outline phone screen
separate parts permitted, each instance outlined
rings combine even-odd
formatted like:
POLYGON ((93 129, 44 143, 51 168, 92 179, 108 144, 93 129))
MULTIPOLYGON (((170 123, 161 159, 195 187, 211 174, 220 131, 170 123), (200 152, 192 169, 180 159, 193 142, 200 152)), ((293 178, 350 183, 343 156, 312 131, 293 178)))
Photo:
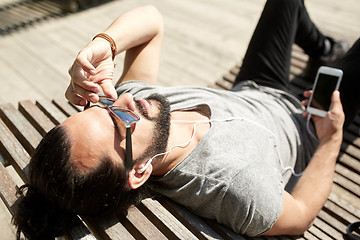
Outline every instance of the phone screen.
POLYGON ((311 105, 312 106, 319 109, 327 111, 330 109, 331 102, 331 98, 332 94, 336 88, 339 76, 334 76, 321 73, 319 73, 318 79, 313 94, 311 105))

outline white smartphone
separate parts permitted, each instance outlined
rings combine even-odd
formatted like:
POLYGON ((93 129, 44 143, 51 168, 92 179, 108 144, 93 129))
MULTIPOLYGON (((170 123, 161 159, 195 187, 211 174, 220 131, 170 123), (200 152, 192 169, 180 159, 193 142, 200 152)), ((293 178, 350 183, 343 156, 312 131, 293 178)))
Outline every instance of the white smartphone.
POLYGON ((325 117, 326 113, 330 110, 331 104, 331 97, 333 92, 339 88, 343 74, 342 70, 334 68, 329 67, 321 66, 318 71, 316 77, 313 87, 313 91, 309 99, 307 108, 307 112, 314 115, 325 117))

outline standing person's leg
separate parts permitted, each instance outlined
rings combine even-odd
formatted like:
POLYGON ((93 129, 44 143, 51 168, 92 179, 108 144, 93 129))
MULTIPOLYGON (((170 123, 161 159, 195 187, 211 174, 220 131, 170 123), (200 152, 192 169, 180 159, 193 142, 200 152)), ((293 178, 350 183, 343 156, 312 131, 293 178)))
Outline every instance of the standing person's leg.
POLYGON ((293 42, 296 42, 308 54, 315 55, 322 55, 326 50, 326 37, 320 33, 310 19, 304 4, 303 0, 268 0, 265 6, 257 26, 248 47, 248 49, 244 58, 241 70, 236 79, 236 83, 246 80, 253 80, 261 85, 269 86, 285 90, 288 90, 288 84, 291 54, 293 42))
POLYGON ((358 39, 352 47, 339 62, 335 64, 335 67, 342 69, 343 73, 342 81, 340 87, 341 100, 342 102, 345 115, 345 121, 344 128, 348 127, 360 111, 360 58, 360 39, 358 39))

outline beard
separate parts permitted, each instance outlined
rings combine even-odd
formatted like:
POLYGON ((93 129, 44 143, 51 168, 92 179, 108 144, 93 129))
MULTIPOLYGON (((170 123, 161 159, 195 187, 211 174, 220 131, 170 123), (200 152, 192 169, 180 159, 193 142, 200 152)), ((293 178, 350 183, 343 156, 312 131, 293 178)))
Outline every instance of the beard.
POLYGON ((153 137, 151 143, 151 145, 146 148, 143 154, 134 160, 134 162, 140 161, 145 159, 149 159, 157 154, 161 153, 166 152, 167 147, 168 143, 170 128, 170 104, 167 99, 163 96, 159 94, 153 94, 148 97, 144 100, 151 101, 155 101, 158 105, 158 112, 156 116, 149 116, 143 106, 139 101, 135 101, 136 105, 139 110, 141 115, 148 120, 154 122, 153 137))

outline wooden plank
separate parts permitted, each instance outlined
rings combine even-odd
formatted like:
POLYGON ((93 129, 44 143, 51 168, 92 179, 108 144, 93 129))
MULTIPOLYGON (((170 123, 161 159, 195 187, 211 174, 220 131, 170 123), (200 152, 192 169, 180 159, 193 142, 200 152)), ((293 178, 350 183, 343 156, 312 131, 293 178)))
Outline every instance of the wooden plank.
MULTIPOLYGON (((12 165, 16 170, 25 183, 27 182, 28 164, 30 158, 27 152, 1 119, 0 120, 0 147, 1 153, 5 155, 5 157, 11 161, 12 165)), ((29 141, 25 144, 30 144, 31 146, 35 146, 40 138, 34 138, 29 134, 36 132, 36 131, 12 105, 6 109, 2 106, 1 110, 4 116, 13 123, 14 130, 18 131, 22 129, 28 129, 30 133, 25 133, 21 130, 20 131, 24 136, 29 135, 29 141)), ((79 229, 75 229, 69 234, 77 237, 72 239, 95 239, 94 235, 88 234, 88 230, 84 231, 81 227, 79 229), (82 238, 78 238, 79 235, 82 238)), ((4 202, 9 206, 13 206, 13 201, 16 201, 15 190, 13 192, 14 199, 9 197, 7 201, 4 196, 4 202)), ((4 190, 4 187, 0 189, 2 194, 7 196, 10 194, 4 190)), ((1 183, 6 184, 11 182, 3 178, 1 183)), ((1 173, 1 177, 5 177, 7 176, 1 173)))
POLYGON ((353 212, 355 216, 359 216, 356 214, 360 214, 360 204, 359 197, 348 191, 339 185, 335 183, 334 183, 330 194, 328 198, 340 205, 343 208, 348 210, 349 208, 353 212), (337 199, 335 200, 332 199, 337 199))
MULTIPOLYGON (((359 186, 360 180, 360 175, 349 169, 339 164, 336 164, 335 168, 336 172, 343 176, 344 177, 348 179, 356 185, 359 186)), ((348 187, 354 187, 352 186, 354 185, 350 186, 348 187)))
MULTIPOLYGON (((189 4, 189 0, 184 2, 177 2, 175 6, 171 8, 171 10, 172 11, 167 13, 166 17, 171 17, 171 13, 172 12, 177 11, 182 12, 178 14, 183 14, 183 16, 177 18, 177 20, 170 23, 174 26, 172 28, 176 30, 179 27, 175 26, 175 24, 180 21, 180 20, 189 16, 185 11, 189 11, 194 17, 193 12, 196 10, 192 10, 189 6, 181 6, 181 4, 189 4), (181 7, 176 7, 179 6, 181 7)), ((340 159, 341 164, 347 168, 347 169, 352 170, 357 169, 357 165, 355 164, 358 160, 354 158, 352 158, 348 155, 345 155, 349 157, 345 157, 344 159, 340 159), (350 168, 347 166, 351 165, 352 167, 350 168)), ((218 10, 225 11, 231 10, 235 10, 240 8, 232 8, 228 6, 230 2, 235 2, 233 1, 224 1, 226 2, 217 3, 218 5, 216 6, 220 6, 222 7, 218 10), (223 7, 220 5, 224 5, 223 7)), ((172 66, 171 71, 173 71, 172 75, 174 78, 178 75, 176 71, 180 71, 183 69, 179 68, 176 68, 175 64, 177 64, 174 60, 172 61, 168 60, 169 61, 167 64, 172 66)), ((224 28, 220 28, 220 27, 215 25, 217 22, 213 20, 214 19, 210 17, 209 19, 213 26, 207 27, 209 26, 204 26, 204 28, 213 29, 213 31, 216 31, 216 29, 220 29, 223 31, 224 28)), ((184 53, 183 55, 181 51, 172 49, 171 54, 179 54, 180 57, 174 59, 182 61, 187 61, 188 59, 184 59, 184 53)), ((197 57, 204 57, 204 59, 209 59, 213 58, 211 54, 202 55, 198 53, 195 53, 198 56, 193 58, 195 63, 196 62, 201 63, 199 62, 197 57)), ((192 54, 191 50, 192 51, 195 52, 196 49, 193 47, 188 47, 186 46, 186 42, 181 46, 183 46, 187 47, 186 49, 186 53, 188 54, 192 54)), ((313 239, 314 235, 307 231, 304 235, 305 238, 309 239, 313 239)), ((34 49, 32 43, 30 46, 30 44, 26 46, 28 47, 22 49, 22 51, 24 50, 25 51, 30 49, 34 49)), ((173 34, 171 37, 174 39, 182 39, 182 40, 186 37, 183 37, 179 38, 177 34, 173 34)), ((337 202, 342 201, 348 198, 344 198, 340 195, 335 195, 339 198, 337 202)), ((260 10, 261 10, 261 6, 257 6, 259 1, 253 1, 255 6, 260 10)), ((164 3, 166 4, 162 9, 166 10, 167 5, 171 5, 172 1, 164 3)), ((301 61, 298 62, 294 61, 293 64, 296 65, 300 65, 296 67, 301 67, 301 61)), ((195 19, 194 21, 187 20, 187 23, 196 23, 196 21, 200 21, 200 20, 195 19)), ((339 170, 343 173, 339 175, 341 175, 346 178, 345 173, 343 168, 339 170)), ((207 22, 203 20, 209 18, 206 16, 201 16, 201 21, 204 22, 207 22)), ((205 9, 210 9, 210 13, 214 13, 214 9, 213 7, 209 7, 205 9)), ((207 1, 206 4, 216 4, 216 1, 207 1)), ((340 215, 342 213, 338 213, 339 209, 336 209, 333 211, 335 215, 336 214, 340 215)), ((201 4, 199 2, 196 8, 193 9, 201 8, 201 4)), ((72 19, 74 23, 79 18, 73 17, 72 19)), ((202 51, 208 51, 208 48, 205 48, 201 47, 202 51)), ((56 39, 56 34, 54 34, 51 39, 52 40, 56 39)), ((195 76, 186 75, 186 77, 192 77, 193 79, 197 77, 195 76)), ((121 2, 126 2, 128 3, 130 1, 118 1, 118 3, 117 4, 121 2)), ((81 29, 76 26, 74 26, 74 30, 77 29, 81 29)), ((295 70, 291 70, 296 72, 300 68, 295 68, 295 70)), ((45 78, 49 79, 50 78, 45 75, 47 74, 43 74, 45 78)), ((113 10, 109 8, 108 12, 113 12, 113 10)), ((43 61, 47 61, 49 60, 43 58, 42 62, 43 61)), ((36 73, 37 77, 34 78, 36 78, 40 77, 40 75, 36 73)), ((82 17, 85 23, 86 17, 82 17)), ((160 5, 163 4, 159 2, 155 3, 160 5)), ((234 36, 235 35, 234 31, 232 31, 232 35, 234 36)), ((351 177, 347 180, 350 180, 354 182, 351 177)), ((250 15, 254 15, 252 10, 250 14, 250 15)), ((98 28, 101 24, 102 23, 98 23, 98 28)), ((187 34, 186 38, 192 36, 188 35, 187 34)), ((170 41, 167 43, 173 43, 175 42, 170 41)), ((143 3, 145 1, 141 1, 138 3, 143 3)), ((209 34, 204 31, 203 34, 209 34)), ((317 7, 319 8, 321 6, 322 8, 322 4, 317 7)), ((181 34, 181 31, 178 30, 177 31, 181 34)), ((234 50, 234 46, 230 48, 234 50)), ((278 239, 280 238, 274 237, 274 239, 278 239)), ((132 3, 136 6, 137 3, 132 3)), ((113 13, 113 15, 117 14, 119 13, 113 13)), ((218 16, 215 14, 213 14, 213 16, 218 16)), ((78 49, 73 50, 77 52, 78 49)), ((346 210, 340 207, 338 207, 344 210, 345 211, 346 210)), ((36 69, 42 69, 40 68, 33 68, 36 69)), ((256 16, 251 17, 254 18, 258 16, 256 16)), ((97 20, 98 22, 98 18, 94 18, 97 20)), ((179 46, 176 43, 175 46, 179 46)), ((216 63, 216 60, 214 60, 214 63, 216 63)), ((233 3, 236 4, 241 4, 239 3, 233 3)), ((222 36, 224 37, 222 38, 227 37, 222 35, 222 36)), ((263 238, 257 238, 260 239, 265 239, 263 238)), ((84 36, 88 34, 83 34, 84 36)), ((220 37, 217 39, 220 40, 220 37)), ((179 63, 180 66, 182 64, 180 63, 179 63)), ((205 15, 206 11, 204 11, 205 15)), ((236 13, 240 15, 238 12, 236 13)), ((87 25, 91 25, 93 24, 89 24, 87 25)), ((225 47, 227 46, 223 46, 221 47, 225 47)), ((34 84, 35 86, 38 84, 34 84)), ((355 9, 354 12, 356 12, 355 9)), ((84 14, 81 15, 84 16, 84 14)), ((341 23, 338 24, 341 25, 341 23)), ((73 58, 70 59, 73 60, 73 58)), ((198 67, 201 68, 201 66, 198 67)), ((163 78, 166 79, 166 77, 163 78)), ((178 80, 178 78, 175 79, 178 80)), ((355 146, 357 146, 356 143, 355 146)), ((233 18, 228 18, 231 19, 233 18)), ((194 40, 193 43, 195 42, 194 40)), ((168 83, 169 85, 169 80, 168 83)), ((180 82, 175 82, 178 83, 180 82)))
POLYGON ((30 12, 25 10, 23 5, 17 5, 17 6, 6 10, 6 14, 9 14, 13 16, 16 20, 17 21, 13 21, 13 24, 16 25, 20 26, 24 26, 27 24, 31 24, 35 21, 37 20, 33 12, 33 15, 32 15, 28 13, 30 12))
MULTIPOLYGON (((60 84, 63 86, 68 85, 68 75, 67 71, 69 67, 72 63, 71 57, 75 57, 65 49, 55 44, 47 44, 53 42, 47 37, 46 33, 41 32, 37 30, 39 28, 33 27, 31 32, 24 31, 14 36, 15 40, 16 41, 22 44, 20 46, 26 49, 32 47, 36 49, 37 52, 31 51, 31 56, 36 58, 37 62, 38 61, 42 62, 57 63, 50 66, 46 66, 47 71, 51 71, 57 76, 58 80, 52 79, 51 80, 51 84, 60 84), (25 37, 26 41, 22 41, 25 37), (54 82, 58 81, 60 82, 54 82)), ((44 82, 45 86, 49 85, 49 80, 44 82)), ((64 93, 67 88, 63 87, 61 93, 64 93)))
POLYGON ((29 154, 32 154, 42 138, 40 134, 35 129, 25 118, 25 117, 10 104, 0 105, 0 117, 12 132, 22 144, 29 154))
MULTIPOLYGON (((360 148, 360 139, 358 134, 355 134, 350 131, 345 131, 343 136, 344 140, 345 141, 349 143, 352 143, 350 144, 355 146, 354 147, 360 148)), ((354 124, 351 125, 354 126, 354 124)), ((357 127, 356 127, 357 129, 359 128, 357 127)))
POLYGON ((117 240, 128 239, 130 240, 135 239, 131 234, 119 221, 119 220, 113 217, 102 217, 104 218, 99 218, 95 220, 91 219, 90 221, 89 219, 89 225, 94 229, 93 231, 99 239, 106 239, 117 240))
POLYGON ((51 119, 53 123, 57 125, 61 123, 67 119, 67 116, 61 111, 53 104, 50 101, 46 100, 38 100, 37 102, 36 100, 36 104, 45 114, 45 115, 51 119))
POLYGON ((69 102, 67 100, 63 99, 54 99, 56 100, 52 100, 52 103, 61 111, 68 117, 79 112, 79 109, 77 108, 69 102))
POLYGON ((151 223, 151 221, 144 216, 139 209, 133 206, 128 209, 128 213, 126 217, 129 222, 147 239, 157 239, 159 240, 163 239, 167 239, 165 235, 151 223))
MULTIPOLYGON (((11 144, 8 146, 2 147, 12 152, 8 153, 11 154, 15 154, 18 152, 13 153, 15 149, 19 149, 21 150, 22 148, 20 143, 16 144, 19 146, 14 149, 14 142, 16 143, 17 141, 14 136, 13 142, 8 139, 11 137, 4 138, 8 135, 4 134, 1 134, 0 137, 1 143, 7 144, 11 144)), ((83 231, 78 232, 76 229, 76 231, 71 233, 72 234, 76 233, 76 235, 82 234, 80 235, 82 235, 81 239, 94 239, 94 236, 90 237, 88 237, 88 233, 84 235, 83 231)), ((109 230, 106 232, 114 236, 118 231, 119 227, 115 228, 117 229, 112 228, 111 231, 109 230)), ((24 151, 19 153, 15 156, 12 156, 13 159, 16 159, 22 156, 27 156, 21 153, 25 152, 26 153, 25 149, 24 151)), ((36 122, 40 121, 40 122, 44 120, 41 118, 45 118, 49 119, 44 115, 46 114, 42 114, 40 118, 40 116, 35 120, 36 122)), ((23 169, 18 170, 21 174, 25 167, 23 166, 27 163, 23 163, 20 165, 19 163, 19 165, 23 167, 23 169)), ((28 154, 25 162, 28 162, 29 158, 28 154)), ((25 182, 26 180, 26 176, 22 176, 25 182)), ((3 128, 5 129, 6 127, 4 123, 3 124, 3 128)), ((54 109, 50 112, 56 112, 54 109)), ((2 130, 3 133, 7 132, 4 130, 2 130)), ((15 168, 18 164, 14 164, 15 168)), ((50 107, 46 106, 47 110, 48 109, 50 107)), ((11 134, 11 133, 8 129, 9 134, 11 134)), ((58 109, 57 111, 61 113, 58 109)), ((6 152, 4 151, 2 150, 2 152, 6 152)), ((2 124, 2 119, 1 122, 2 124)), ((54 125, 52 122, 51 123, 54 125)), ((0 126, 1 128, 1 123, 0 126)))
POLYGON ((30 157, 29 155, 16 138, 7 127, 4 122, 0 119, 0 150, 2 155, 11 163, 14 168, 18 173, 23 180, 24 182, 27 178, 28 170, 28 165, 30 157))
MULTIPOLYGON (((344 231, 346 225, 349 221, 357 219, 356 217, 351 215, 345 210, 339 207, 335 207, 328 202, 327 206, 331 205, 332 206, 332 210, 327 209, 331 215, 326 212, 321 212, 316 220, 317 224, 320 225, 307 232, 307 235, 314 237, 313 233, 322 239, 323 238, 329 238, 329 236, 324 235, 324 232, 331 232, 330 236, 335 236, 334 239, 339 239, 344 231), (340 217, 344 214, 347 218, 347 221, 340 217), (322 221, 321 217, 326 221, 327 222, 322 221)), ((344 153, 340 158, 340 162, 353 166, 352 168, 348 168, 342 165, 337 164, 336 168, 337 174, 334 181, 346 189, 351 191, 358 196, 359 192, 359 187, 357 184, 360 178, 358 173, 353 172, 353 169, 360 169, 359 161, 344 153)), ((344 138, 349 144, 343 144, 342 149, 354 156, 360 156, 359 151, 357 147, 358 135, 352 134, 347 132, 344 134, 344 138)), ((292 67, 291 71, 293 75, 301 74, 301 69, 307 65, 302 60, 303 53, 296 51, 294 55, 299 59, 292 59, 292 67)), ((228 73, 216 84, 228 90, 231 86, 237 73, 237 67, 231 72, 228 73)), ((295 78, 292 82, 293 86, 298 87, 297 91, 300 93, 304 89, 311 87, 310 83, 304 81, 300 78, 295 78)), ((353 132, 359 133, 359 127, 357 126, 352 128, 353 132)), ((344 195, 338 195, 342 197, 344 195)))
POLYGON ((7 11, 6 11, 2 13, 3 17, 5 17, 10 20, 10 22, 9 24, 11 28, 23 27, 24 25, 24 19, 21 14, 18 13, 16 9, 17 8, 8 8, 7 11))
MULTIPOLYGON (((358 114, 355 118, 352 123, 348 128, 347 131, 353 134, 359 138, 360 134, 360 115, 358 114)), ((359 141, 357 138, 356 141, 355 145, 358 147, 360 147, 359 141)))
POLYGON ((342 235, 342 234, 346 232, 346 226, 338 220, 330 215, 326 212, 321 210, 318 215, 318 216, 314 222, 315 226, 316 225, 324 231, 331 236, 336 239, 341 239, 342 235))
POLYGON ((359 173, 360 171, 360 163, 358 159, 356 159, 353 157, 344 152, 341 152, 340 155, 339 159, 339 163, 345 166, 352 171, 355 172, 359 173))
POLYGON ((334 240, 334 238, 332 238, 326 234, 317 227, 314 224, 313 226, 309 228, 308 232, 315 236, 317 239, 326 240, 334 240))
POLYGON ((6 206, 12 215, 14 214, 14 210, 16 206, 16 199, 17 201, 16 192, 16 184, 11 177, 2 164, 0 164, 0 195, 6 206))
POLYGON ((319 238, 318 238, 314 235, 308 231, 306 231, 303 235, 305 239, 310 240, 319 240, 319 238))
MULTIPOLYGON (((0 66, 1 64, 0 78, 2 82, 1 91, 5 93, 0 95, 0 103, 11 103, 15 106, 17 106, 18 102, 24 99, 23 96, 32 96, 27 99, 39 99, 44 97, 41 94, 37 89, 32 87, 31 83, 25 81, 19 73, 14 71, 4 70, 7 69, 11 69, 11 66, 2 59, 3 56, 0 53, 0 66), (10 97, 7 93, 13 92, 15 88, 17 93, 10 97), (5 80, 9 80, 5 83, 4 85, 5 80)), ((5 43, 7 42, 1 40, 5 40, 6 36, 2 38, 0 38, 0 52, 2 53, 2 48, 11 47, 5 43)))
POLYGON ((224 75, 223 78, 216 82, 216 85, 220 86, 223 89, 231 89, 235 81, 235 75, 231 74, 232 73, 228 73, 224 75))
MULTIPOLYGON (((36 90, 42 98, 52 99, 53 98, 62 97, 66 88, 68 83, 62 75, 67 77, 65 73, 60 73, 52 69, 52 65, 39 60, 33 50, 36 49, 41 48, 41 46, 32 45, 30 49, 23 45, 22 41, 27 38, 16 39, 14 38, 6 37, 4 38, 0 38, 0 50, 1 52, 0 59, 9 67, 1 70, 7 72, 16 69, 16 72, 29 87, 30 91, 36 90), (20 55, 21 57, 21 61, 19 61, 20 55)), ((6 93, 9 100, 12 96, 16 96, 18 93, 13 89, 6 93)), ((23 94, 22 99, 33 99, 32 95, 23 94)))
POLYGON ((336 202, 331 201, 330 198, 326 202, 324 206, 323 210, 334 216, 336 216, 337 219, 346 225, 352 222, 359 221, 360 218, 357 217, 350 212, 343 208, 336 202))
POLYGON ((66 237, 66 239, 81 240, 97 240, 97 238, 91 233, 87 227, 82 224, 80 224, 72 229, 69 234, 65 235, 66 237))
POLYGON ((43 10, 47 11, 51 13, 48 15, 55 16, 61 16, 63 15, 63 11, 60 5, 53 1, 43 0, 45 1, 34 1, 34 4, 32 5, 36 5, 39 9, 45 9, 43 10))
POLYGON ((169 212, 156 200, 150 199, 152 198, 148 198, 140 202, 143 204, 138 207, 160 230, 170 239, 195 239, 196 237, 179 221, 169 212))
POLYGON ((164 198, 159 198, 159 202, 171 213, 199 239, 223 239, 219 234, 210 227, 199 217, 187 210, 182 206, 179 205, 168 199, 164 198))
POLYGON ((39 133, 43 136, 55 126, 55 124, 34 104, 30 101, 29 100, 19 101, 19 105, 18 109, 25 117, 35 128, 39 133))
POLYGON ((356 158, 359 158, 360 154, 360 149, 348 143, 344 142, 342 142, 341 146, 341 150, 352 156, 356 158))
MULTIPOLYGON (((204 219, 204 220, 215 232, 221 236, 221 238, 225 239, 244 240, 245 240, 245 237, 237 233, 236 233, 230 229, 217 223, 216 221, 212 220, 204 219)), ((268 237, 264 238, 265 237, 259 237, 259 239, 268 239, 268 237)))
POLYGON ((343 188, 359 197, 360 197, 360 186, 356 184, 350 180, 344 177, 337 173, 335 173, 334 178, 334 183, 336 183, 343 187, 343 188))

